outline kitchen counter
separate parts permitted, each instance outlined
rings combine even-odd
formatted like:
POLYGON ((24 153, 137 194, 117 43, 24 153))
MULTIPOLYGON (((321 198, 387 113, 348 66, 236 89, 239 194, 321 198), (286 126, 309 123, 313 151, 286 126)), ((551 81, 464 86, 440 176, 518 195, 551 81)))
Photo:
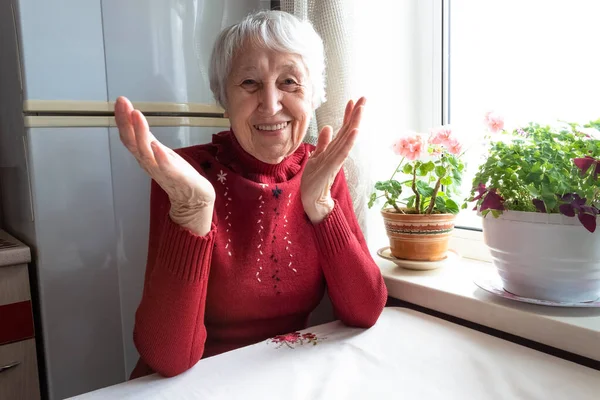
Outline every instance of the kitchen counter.
POLYGON ((31 254, 29 248, 6 232, 0 229, 0 267, 19 264, 25 264, 31 262, 31 254))

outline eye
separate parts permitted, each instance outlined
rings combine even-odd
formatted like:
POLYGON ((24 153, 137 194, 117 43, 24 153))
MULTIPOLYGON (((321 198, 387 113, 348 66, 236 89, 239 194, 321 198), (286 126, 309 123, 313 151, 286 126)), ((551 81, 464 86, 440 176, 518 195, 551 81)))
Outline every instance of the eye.
POLYGON ((251 79, 247 79, 242 82, 243 87, 244 86, 250 86, 255 85, 258 83, 255 80, 251 79))
POLYGON ((295 80, 291 78, 286 78, 288 79, 284 79, 283 82, 284 85, 295 85, 297 84, 295 80))

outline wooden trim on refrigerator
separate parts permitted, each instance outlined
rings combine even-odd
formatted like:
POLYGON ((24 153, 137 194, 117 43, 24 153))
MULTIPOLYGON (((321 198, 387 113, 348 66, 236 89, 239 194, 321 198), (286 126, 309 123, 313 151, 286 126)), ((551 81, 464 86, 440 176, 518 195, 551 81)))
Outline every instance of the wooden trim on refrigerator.
MULTIPOLYGON (((26 128, 54 127, 116 127, 116 123, 113 116, 29 116, 24 119, 26 128)), ((168 116, 162 117, 155 117, 151 116, 146 118, 151 127, 187 126, 194 127, 218 127, 229 128, 230 124, 229 119, 224 118, 202 117, 172 117, 168 116)))
MULTIPOLYGON (((115 101, 93 101, 56 100, 25 100, 23 106, 24 113, 67 113, 72 114, 109 113, 113 113, 115 101)), ((191 113, 196 114, 200 113, 211 114, 223 114, 224 110, 220 107, 214 104, 192 103, 143 102, 137 102, 133 101, 133 106, 143 112, 152 113, 176 113, 180 114, 191 113)))

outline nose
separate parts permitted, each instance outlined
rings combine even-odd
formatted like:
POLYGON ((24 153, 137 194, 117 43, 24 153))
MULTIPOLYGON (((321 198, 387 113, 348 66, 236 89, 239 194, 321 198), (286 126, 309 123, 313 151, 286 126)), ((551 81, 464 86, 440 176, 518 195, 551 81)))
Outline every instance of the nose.
POLYGON ((262 85, 262 87, 259 91, 259 112, 267 116, 271 116, 275 115, 282 109, 281 100, 281 96, 280 92, 277 87, 274 83, 269 82, 262 85))

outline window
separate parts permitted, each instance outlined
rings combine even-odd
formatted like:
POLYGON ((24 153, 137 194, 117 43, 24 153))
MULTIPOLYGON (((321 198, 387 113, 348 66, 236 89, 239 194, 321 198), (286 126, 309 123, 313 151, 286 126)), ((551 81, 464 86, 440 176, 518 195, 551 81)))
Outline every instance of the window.
MULTIPOLYGON (((381 149, 399 134, 408 131, 426 132, 433 126, 450 122, 467 143, 467 170, 463 180, 464 197, 468 196, 476 169, 483 158, 485 148, 480 144, 484 133, 483 117, 486 111, 493 110, 505 116, 507 123, 553 122, 560 118, 582 123, 600 117, 600 54, 597 50, 600 34, 597 18, 600 13, 600 2, 593 0, 508 0, 498 1, 466 0, 410 0, 402 1, 382 0, 378 2, 356 2, 356 15, 352 41, 353 61, 352 96, 366 95, 369 100, 364 130, 377 134, 362 137, 357 147, 368 156, 368 168, 373 181, 386 179, 398 160, 381 149)), ((481 243, 481 219, 468 208, 460 213, 457 222, 456 236, 463 240, 464 255, 479 258, 489 253, 481 243)), ((386 241, 378 206, 369 211, 367 236, 374 247, 386 241)))
MULTIPOLYGON (((505 116, 508 125, 526 123, 530 121, 553 122, 559 119, 583 123, 600 117, 600 54, 597 49, 600 38, 600 24, 596 23, 600 11, 600 2, 593 0, 550 1, 538 0, 505 0, 501 1, 453 0, 445 2, 446 39, 444 53, 448 55, 445 74, 446 80, 445 102, 446 118, 470 145, 467 155, 468 168, 463 187, 467 196, 478 164, 484 155, 480 140, 483 130, 483 114, 491 109, 505 116)), ((457 227, 478 228, 482 225, 475 212, 465 210, 458 216, 457 227)))

